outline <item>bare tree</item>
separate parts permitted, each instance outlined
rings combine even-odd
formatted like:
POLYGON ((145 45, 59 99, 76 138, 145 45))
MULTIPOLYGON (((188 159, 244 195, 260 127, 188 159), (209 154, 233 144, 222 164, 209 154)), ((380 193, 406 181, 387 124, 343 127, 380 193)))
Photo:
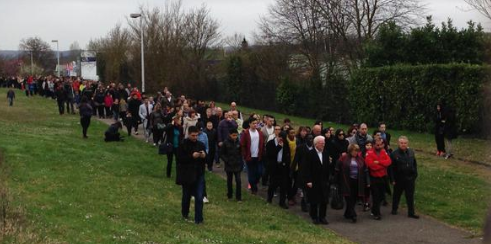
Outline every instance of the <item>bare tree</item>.
POLYGON ((234 35, 228 36, 222 40, 222 46, 223 44, 225 48, 229 48, 233 50, 234 52, 240 50, 242 46, 243 41, 245 40, 245 36, 242 34, 238 33, 234 33, 234 35))
POLYGON ((487 18, 491 20, 491 0, 464 0, 464 1, 475 9, 480 13, 487 18))
POLYGON ((26 39, 22 39, 19 45, 19 49, 24 52, 24 58, 25 62, 30 62, 31 54, 34 63, 36 63, 40 65, 44 71, 53 71, 56 64, 54 52, 51 49, 50 45, 39 37, 31 37, 26 39))

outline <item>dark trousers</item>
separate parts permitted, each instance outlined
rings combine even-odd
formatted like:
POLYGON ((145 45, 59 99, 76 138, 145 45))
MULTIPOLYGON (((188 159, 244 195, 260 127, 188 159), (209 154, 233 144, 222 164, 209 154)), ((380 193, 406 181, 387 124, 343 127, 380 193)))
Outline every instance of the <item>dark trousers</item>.
POLYGON ((437 146, 437 150, 441 152, 445 152, 445 150, 444 135, 442 134, 436 133, 435 135, 435 139, 437 146))
POLYGON ((259 183, 260 174, 259 169, 260 165, 259 164, 258 158, 251 158, 251 160, 246 162, 248 170, 247 172, 248 174, 248 180, 251 187, 251 191, 255 194, 258 190, 257 184, 259 183))
POLYGON ((64 101, 62 100, 57 100, 57 102, 60 116, 62 113, 63 115, 65 110, 64 107, 64 101))
POLYGON ((105 112, 106 118, 110 117, 112 114, 111 107, 105 107, 105 112))
POLYGON ((74 103, 73 98, 69 98, 65 101, 66 103, 67 113, 70 113, 74 114, 75 112, 74 107, 74 103))
POLYGON ((327 204, 328 203, 310 203, 310 215, 312 219, 319 220, 326 218, 327 204))
POLYGON ((358 179, 354 179, 350 178, 349 180, 350 188, 350 194, 349 196, 345 196, 346 203, 346 207, 344 215, 347 218, 352 218, 357 216, 357 215, 355 211, 355 207, 358 197, 358 179))
POLYGON ((236 191, 235 196, 238 201, 242 199, 241 196, 241 172, 226 172, 227 176, 227 196, 230 200, 232 198, 233 194, 233 177, 235 177, 236 189, 236 191))
POLYGON ((286 204, 287 203, 285 203, 288 191, 288 168, 286 167, 277 167, 278 172, 270 172, 270 181, 268 189, 268 199, 267 197, 268 202, 271 202, 275 192, 279 186, 280 189, 279 200, 279 205, 282 206, 286 204))
POLYGON ((100 106, 97 106, 97 110, 99 118, 103 118, 104 116, 104 108, 106 108, 102 105, 98 105, 100 106))
POLYGON ((289 181, 288 185, 290 188, 288 194, 288 199, 291 200, 295 200, 295 197, 298 191, 298 171, 296 171, 292 173, 292 177, 288 179, 290 180, 289 181))
POLYGON ((204 175, 200 175, 194 183, 190 184, 186 184, 182 185, 182 197, 181 212, 183 217, 187 218, 189 214, 189 210, 190 206, 191 196, 195 196, 195 223, 199 223, 203 222, 203 199, 204 179, 204 175))
POLYGON ((111 133, 107 133, 106 131, 105 136, 105 140, 106 142, 113 141, 119 141, 121 140, 120 133, 114 133, 116 134, 111 133))
POLYGON ((414 204, 414 203, 415 181, 416 180, 398 180, 400 181, 396 181, 396 183, 394 186, 394 190, 392 208, 393 211, 397 211, 402 193, 404 192, 408 208, 408 215, 415 215, 414 204))
POLYGON ((83 136, 86 137, 87 137, 87 131, 90 124, 91 117, 89 116, 83 116, 85 117, 81 117, 81 121, 80 121, 82 126, 83 132, 83 136))
MULTIPOLYGON (((178 148, 176 148, 174 147, 172 151, 168 153, 167 154, 167 160, 166 175, 169 179, 171 177, 172 165, 173 159, 175 155, 177 158, 177 154, 178 148)), ((177 160, 176 158, 176 162, 177 160)))
POLYGON ((9 106, 13 106, 13 101, 14 99, 9 97, 8 100, 9 106))
POLYGON ((372 201, 373 205, 372 208, 372 212, 374 216, 380 216, 381 214, 380 209, 381 203, 383 200, 384 195, 386 190, 386 185, 385 181, 383 177, 371 177, 371 182, 370 186, 372 194, 372 201))
POLYGON ((152 130, 153 131, 152 136, 153 134, 153 141, 155 144, 159 144, 159 141, 162 139, 163 135, 163 130, 160 130, 156 127, 158 126, 154 126, 152 130))
POLYGON ((262 181, 262 185, 264 186, 268 185, 270 178, 270 169, 268 169, 268 162, 266 160, 262 160, 264 161, 260 162, 260 176, 262 181))
POLYGON ((215 145, 210 145, 209 153, 206 156, 206 162, 208 170, 211 171, 213 170, 213 162, 215 158, 216 153, 216 149, 215 145))

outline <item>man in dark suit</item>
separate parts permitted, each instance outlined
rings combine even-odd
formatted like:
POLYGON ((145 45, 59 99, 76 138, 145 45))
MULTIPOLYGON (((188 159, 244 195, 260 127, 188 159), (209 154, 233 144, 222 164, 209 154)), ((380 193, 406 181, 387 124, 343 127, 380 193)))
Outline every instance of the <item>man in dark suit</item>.
POLYGON ((307 158, 304 169, 305 175, 304 181, 306 186, 308 200, 310 204, 310 215, 314 224, 322 224, 327 225, 326 214, 329 195, 329 167, 330 169, 329 160, 329 152, 324 151, 325 143, 325 138, 322 136, 318 136, 314 138, 314 148, 307 153, 307 158))
POLYGON ((188 219, 191 196, 195 196, 195 223, 200 225, 203 221, 203 199, 205 179, 204 178, 206 151, 205 145, 197 139, 199 131, 197 127, 191 126, 188 130, 188 138, 184 140, 180 145, 177 160, 177 172, 176 183, 182 186, 182 210, 181 210, 183 218, 188 219))

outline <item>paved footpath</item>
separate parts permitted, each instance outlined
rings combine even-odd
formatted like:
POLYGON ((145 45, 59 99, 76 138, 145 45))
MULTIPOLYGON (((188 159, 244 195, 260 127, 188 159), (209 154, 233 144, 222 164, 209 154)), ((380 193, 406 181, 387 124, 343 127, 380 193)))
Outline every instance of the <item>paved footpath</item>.
MULTIPOLYGON (((444 244, 475 244, 482 243, 482 238, 476 238, 470 233, 450 226, 431 218, 418 213, 421 218, 417 220, 406 217, 407 212, 402 208, 396 216, 390 214, 390 207, 382 207, 382 221, 377 221, 372 219, 369 212, 362 212, 361 206, 357 206, 356 210, 358 214, 358 221, 355 225, 343 217, 344 210, 333 210, 328 207, 327 218, 330 224, 325 227, 354 242, 372 244, 384 243, 411 244, 415 243, 444 244)), ((302 212, 299 206, 294 206, 286 210, 301 217, 310 222, 310 218, 307 213, 302 212)), ((226 175, 223 168, 214 168, 214 173, 225 179, 226 175)), ((259 187, 259 197, 266 198, 266 189, 263 187, 259 187)), ((144 141, 143 130, 140 125, 139 135, 132 135, 144 141)), ((113 123, 113 120, 105 119, 100 120, 107 124, 113 123)), ((278 204, 278 197, 273 198, 273 204, 278 204)), ((241 179, 247 179, 245 172, 241 179)), ((121 134, 126 135, 126 127, 121 134)), ((247 188, 247 182, 242 184, 247 188)), ((209 201, 213 201, 213 196, 211 196, 209 201)), ((249 192, 245 189, 244 193, 249 192)))

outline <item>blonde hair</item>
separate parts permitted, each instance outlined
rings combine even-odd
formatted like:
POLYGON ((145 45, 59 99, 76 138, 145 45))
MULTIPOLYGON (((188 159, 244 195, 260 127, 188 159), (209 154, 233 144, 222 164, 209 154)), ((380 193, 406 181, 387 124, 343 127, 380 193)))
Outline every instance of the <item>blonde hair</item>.
POLYGON ((355 151, 360 151, 360 149, 359 145, 355 144, 349 144, 348 149, 347 147, 347 151, 350 155, 353 151, 357 150, 355 151))

